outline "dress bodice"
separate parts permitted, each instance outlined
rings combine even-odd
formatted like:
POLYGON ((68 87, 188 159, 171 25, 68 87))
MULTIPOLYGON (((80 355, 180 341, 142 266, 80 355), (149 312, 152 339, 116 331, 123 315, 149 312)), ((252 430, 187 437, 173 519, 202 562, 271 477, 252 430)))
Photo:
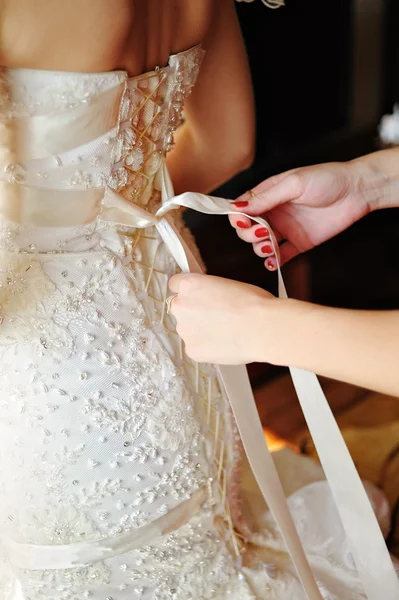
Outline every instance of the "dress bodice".
POLYGON ((1 179, 6 191, 0 201, 3 218, 22 224, 65 226, 90 222, 98 213, 104 188, 109 187, 121 193, 126 200, 147 207, 153 194, 153 182, 165 155, 173 143, 173 133, 181 122, 183 103, 195 82, 204 50, 198 47, 170 57, 168 66, 133 78, 122 71, 89 74, 18 69, 4 70, 1 83, 0 111, 6 117, 1 124, 3 145, 0 149, 1 179), (8 184, 19 184, 18 189, 13 185, 11 190, 8 184), (53 205, 59 194, 59 203, 53 205))

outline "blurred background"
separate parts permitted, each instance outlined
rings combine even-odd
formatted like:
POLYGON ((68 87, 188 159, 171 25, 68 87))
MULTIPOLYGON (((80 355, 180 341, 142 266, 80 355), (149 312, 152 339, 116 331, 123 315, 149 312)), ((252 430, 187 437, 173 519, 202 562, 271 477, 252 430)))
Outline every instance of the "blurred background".
MULTIPOLYGON (((269 10, 258 0, 252 3, 237 3, 237 10, 248 51, 255 93, 257 114, 257 155, 252 167, 216 191, 215 195, 233 198, 270 175, 295 167, 323 162, 348 160, 381 148, 377 127, 383 115, 392 112, 394 104, 399 101, 399 1, 393 0, 286 0, 286 6, 277 10, 269 10)), ((356 308, 385 309, 399 308, 399 208, 372 214, 336 238, 294 261, 284 269, 289 295, 327 305, 356 308)), ((399 468, 399 400, 375 394, 336 382, 323 380, 323 386, 362 476, 375 482, 386 490, 394 512, 394 523, 398 524, 399 468)), ((251 283, 276 292, 276 275, 266 272, 262 260, 253 255, 251 247, 238 240, 226 219, 187 212, 186 219, 196 238, 210 273, 251 283)), ((249 365, 249 371, 267 436, 274 447, 286 444, 310 455, 315 454, 291 384, 285 370, 265 365, 249 365)), ((399 552, 399 532, 392 528, 390 546, 399 552)))

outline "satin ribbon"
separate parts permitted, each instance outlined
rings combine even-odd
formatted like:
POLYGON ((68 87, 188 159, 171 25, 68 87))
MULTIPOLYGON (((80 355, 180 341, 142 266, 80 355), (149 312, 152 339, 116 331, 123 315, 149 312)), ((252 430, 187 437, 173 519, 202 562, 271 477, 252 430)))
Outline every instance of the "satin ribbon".
POLYGON ((154 521, 129 532, 109 538, 102 538, 98 540, 61 545, 40 545, 19 543, 7 538, 2 538, 2 543, 7 554, 7 558, 14 567, 31 570, 68 569, 87 566, 106 559, 129 552, 133 550, 145 547, 153 543, 156 539, 168 534, 186 524, 200 509, 204 504, 208 496, 208 488, 204 485, 188 499, 154 521))
MULTIPOLYGON (((305 417, 349 542, 352 555, 368 600, 399 600, 399 583, 385 541, 365 490, 321 387, 315 374, 296 368, 289 368, 303 413, 305 417)), ((322 597, 315 581, 297 532, 272 458, 266 443, 247 372, 245 367, 218 366, 218 370, 232 408, 249 462, 263 496, 280 530, 308 600, 321 600, 322 597)), ((163 202, 157 213, 153 215, 129 202, 111 190, 107 189, 100 219, 106 221, 139 228, 143 228, 154 225, 172 255, 183 272, 203 272, 193 255, 167 215, 169 211, 183 207, 214 215, 247 214, 233 209, 230 201, 197 193, 185 193, 176 197, 165 164, 158 177, 158 187, 161 191, 163 202)), ((252 220, 267 228, 271 233, 271 239, 275 253, 278 258, 278 246, 269 224, 262 218, 249 216, 252 220)), ((278 267, 279 296, 286 299, 287 295, 279 264, 278 267)))

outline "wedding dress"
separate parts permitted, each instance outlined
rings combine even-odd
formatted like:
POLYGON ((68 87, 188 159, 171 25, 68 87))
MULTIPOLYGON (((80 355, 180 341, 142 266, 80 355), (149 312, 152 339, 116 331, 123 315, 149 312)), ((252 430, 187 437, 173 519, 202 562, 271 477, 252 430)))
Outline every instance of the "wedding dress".
MULTIPOLYGON (((163 159, 173 143, 173 132, 180 123, 184 99, 193 87, 204 51, 199 47, 171 57, 168 66, 129 80, 125 72, 90 74, 4 69, 1 82, 0 304, 2 322, 0 326, 0 600, 264 600, 301 600, 306 598, 278 530, 244 464, 240 439, 218 371, 211 365, 199 365, 188 359, 165 305, 168 278, 178 269, 162 235, 162 226, 184 246, 196 252, 178 211, 162 214, 168 182, 163 159)), ((292 513, 322 596, 330 600, 358 600, 366 598, 334 505, 320 469, 283 453, 276 458, 292 513)))

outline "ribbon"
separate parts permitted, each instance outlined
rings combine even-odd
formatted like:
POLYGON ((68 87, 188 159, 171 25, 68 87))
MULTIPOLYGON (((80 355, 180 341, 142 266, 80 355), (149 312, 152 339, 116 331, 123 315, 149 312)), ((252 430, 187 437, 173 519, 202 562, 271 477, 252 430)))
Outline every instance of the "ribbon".
POLYGON ((2 543, 7 553, 7 558, 14 567, 26 570, 39 570, 68 569, 87 566, 152 544, 158 538, 168 534, 187 523, 200 509, 206 501, 209 492, 206 485, 193 493, 191 497, 174 508, 158 519, 131 531, 115 536, 98 540, 58 545, 41 545, 20 543, 6 537, 2 538, 2 543))
MULTIPOLYGON (((363 485, 321 387, 315 374, 296 368, 289 368, 300 403, 328 482, 350 545, 352 555, 368 600, 399 600, 399 583, 385 541, 363 485)), ((219 365, 218 370, 234 414, 248 460, 263 496, 280 530, 308 600, 323 600, 314 578, 294 524, 272 457, 266 443, 246 368, 219 365)), ((158 186, 162 194, 162 205, 155 216, 130 203, 111 190, 107 188, 100 219, 139 228, 155 226, 164 242, 183 272, 202 272, 192 253, 167 216, 169 211, 182 207, 193 209, 199 212, 216 215, 245 214, 232 208, 228 200, 190 192, 175 196, 165 163, 158 176, 158 186)), ((276 257, 278 257, 278 246, 269 224, 262 218, 249 216, 252 220, 268 228, 276 257)), ((279 297, 287 297, 280 267, 278 263, 279 297)))

